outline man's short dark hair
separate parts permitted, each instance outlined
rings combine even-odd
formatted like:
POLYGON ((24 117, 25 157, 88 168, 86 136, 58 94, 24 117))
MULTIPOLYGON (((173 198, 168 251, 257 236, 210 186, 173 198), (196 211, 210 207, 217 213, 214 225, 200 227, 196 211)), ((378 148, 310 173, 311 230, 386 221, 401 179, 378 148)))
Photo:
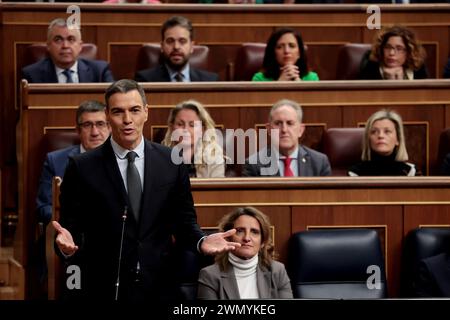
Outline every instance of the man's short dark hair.
POLYGON ((105 112, 105 106, 103 103, 96 100, 86 100, 88 101, 83 101, 79 106, 76 112, 76 120, 77 126, 81 125, 81 117, 84 113, 89 112, 105 112))
POLYGON ((112 83, 107 89, 105 95, 106 108, 109 109, 109 99, 113 94, 118 93, 126 93, 131 91, 136 90, 138 91, 141 98, 144 106, 147 105, 147 102, 144 90, 143 89, 136 81, 129 79, 122 79, 112 83))
POLYGON ((161 37, 162 41, 164 41, 164 37, 166 30, 178 26, 184 28, 189 31, 190 36, 190 40, 193 40, 194 37, 193 28, 192 24, 190 20, 182 16, 172 16, 172 17, 165 21, 161 29, 161 37))

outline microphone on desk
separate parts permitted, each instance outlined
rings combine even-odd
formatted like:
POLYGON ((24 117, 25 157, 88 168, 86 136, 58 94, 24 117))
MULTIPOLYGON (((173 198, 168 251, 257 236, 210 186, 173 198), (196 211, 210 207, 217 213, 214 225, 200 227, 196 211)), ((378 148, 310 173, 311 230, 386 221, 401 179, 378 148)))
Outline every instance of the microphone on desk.
POLYGON ((118 300, 118 296, 120 283, 120 278, 121 262, 123 247, 124 232, 125 228, 126 218, 127 220, 128 207, 126 206, 125 205, 124 210, 122 217, 122 225, 121 238, 119 252, 118 264, 117 273, 117 278, 115 286, 116 287, 115 292, 115 298, 116 302, 118 300))

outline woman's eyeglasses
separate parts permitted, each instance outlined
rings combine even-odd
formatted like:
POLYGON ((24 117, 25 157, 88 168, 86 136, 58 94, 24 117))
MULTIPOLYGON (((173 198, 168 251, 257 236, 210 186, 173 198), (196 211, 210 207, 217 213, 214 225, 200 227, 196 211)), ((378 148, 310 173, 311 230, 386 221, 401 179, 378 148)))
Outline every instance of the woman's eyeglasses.
POLYGON ((390 53, 393 49, 395 54, 401 53, 402 54, 406 53, 406 48, 401 46, 394 46, 396 47, 389 45, 385 45, 384 47, 384 51, 390 53))

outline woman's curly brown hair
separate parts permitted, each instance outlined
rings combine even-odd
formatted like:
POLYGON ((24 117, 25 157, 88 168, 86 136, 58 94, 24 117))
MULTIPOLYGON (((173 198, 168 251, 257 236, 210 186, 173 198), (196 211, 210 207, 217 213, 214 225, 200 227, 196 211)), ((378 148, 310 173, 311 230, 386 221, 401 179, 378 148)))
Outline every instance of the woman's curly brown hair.
POLYGON ((372 61, 376 61, 380 63, 384 63, 384 53, 383 49, 388 41, 390 37, 397 36, 402 38, 407 50, 407 57, 405 63, 406 68, 411 69, 415 71, 419 69, 424 63, 426 57, 426 53, 423 47, 417 40, 414 32, 410 30, 405 27, 398 25, 383 28, 375 37, 372 47, 370 58, 372 61))

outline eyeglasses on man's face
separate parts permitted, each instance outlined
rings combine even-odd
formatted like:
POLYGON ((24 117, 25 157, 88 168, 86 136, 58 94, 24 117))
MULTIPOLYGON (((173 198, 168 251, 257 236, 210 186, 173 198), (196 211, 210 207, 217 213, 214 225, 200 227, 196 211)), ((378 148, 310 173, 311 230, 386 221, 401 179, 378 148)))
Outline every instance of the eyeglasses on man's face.
POLYGON ((388 44, 387 43, 384 47, 384 51, 388 53, 389 53, 393 50, 395 54, 399 54, 398 53, 402 54, 406 53, 406 48, 402 46, 395 46, 395 47, 388 44))
POLYGON ((93 128, 94 126, 98 129, 102 129, 106 128, 108 123, 104 121, 97 121, 95 122, 87 121, 79 124, 79 125, 82 129, 89 130, 93 128))

